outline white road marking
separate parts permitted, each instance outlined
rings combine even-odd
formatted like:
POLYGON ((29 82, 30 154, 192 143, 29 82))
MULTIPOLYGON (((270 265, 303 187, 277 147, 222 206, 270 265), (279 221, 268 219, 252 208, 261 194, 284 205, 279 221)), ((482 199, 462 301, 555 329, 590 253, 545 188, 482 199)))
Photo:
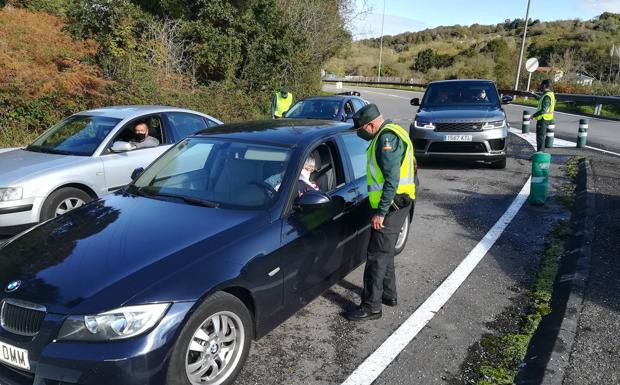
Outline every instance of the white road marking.
MULTIPOLYGON (((374 91, 370 91, 369 92, 368 87, 358 87, 360 88, 364 88, 364 93, 369 93, 374 94, 391 97, 403 99, 408 100, 412 99, 410 98, 397 95, 389 94, 374 91)), ((344 90, 343 91, 349 90, 353 91, 353 89, 345 88, 344 88, 340 90, 344 90)), ((326 85, 327 87, 331 87, 330 85, 326 85)), ((416 92, 414 91, 406 91, 409 92, 416 92)))
MULTIPOLYGON (((536 138, 534 132, 529 132, 528 134, 524 134, 519 130, 511 127, 510 132, 526 140, 536 148, 536 138)), ((567 148, 576 148, 576 142, 569 141, 557 138, 554 138, 554 147, 567 148)), ((596 151, 620 157, 620 153, 617 153, 610 151, 586 145, 586 148, 596 151)))
POLYGON ((531 180, 529 178, 506 212, 458 266, 421 306, 374 352, 344 381, 341 385, 371 385, 379 376, 401 352, 433 318, 447 302, 472 272, 495 243, 516 215, 528 198, 531 180))

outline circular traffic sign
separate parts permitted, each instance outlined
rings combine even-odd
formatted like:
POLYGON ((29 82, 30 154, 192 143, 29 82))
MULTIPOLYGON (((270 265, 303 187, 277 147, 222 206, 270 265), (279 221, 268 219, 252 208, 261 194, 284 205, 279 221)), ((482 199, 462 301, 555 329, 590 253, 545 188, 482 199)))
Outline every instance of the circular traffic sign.
POLYGON ((539 66, 538 58, 530 58, 526 61, 525 66, 526 70, 531 73, 537 70, 539 66))

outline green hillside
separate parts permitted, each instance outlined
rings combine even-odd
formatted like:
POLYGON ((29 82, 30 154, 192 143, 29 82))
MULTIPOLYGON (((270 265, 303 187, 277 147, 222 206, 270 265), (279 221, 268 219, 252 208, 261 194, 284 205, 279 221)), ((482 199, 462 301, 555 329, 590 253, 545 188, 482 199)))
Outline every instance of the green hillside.
MULTIPOLYGON (((422 82, 455 78, 487 78, 495 80, 501 87, 513 87, 524 22, 522 18, 495 25, 482 25, 441 27, 385 37, 382 76, 416 80, 422 82)), ((590 21, 570 20, 546 22, 530 19, 526 47, 526 57, 538 57, 541 66, 551 66, 562 69, 566 72, 578 72, 596 78, 593 90, 606 94, 620 94, 619 78, 619 57, 610 58, 611 44, 620 45, 620 14, 604 13, 590 21)), ((328 63, 325 69, 340 76, 349 75, 376 76, 380 39, 370 39, 355 42, 328 63)), ((557 84, 563 90, 569 92, 584 91, 572 84, 557 84)), ((536 74, 535 82, 545 75, 536 74)))

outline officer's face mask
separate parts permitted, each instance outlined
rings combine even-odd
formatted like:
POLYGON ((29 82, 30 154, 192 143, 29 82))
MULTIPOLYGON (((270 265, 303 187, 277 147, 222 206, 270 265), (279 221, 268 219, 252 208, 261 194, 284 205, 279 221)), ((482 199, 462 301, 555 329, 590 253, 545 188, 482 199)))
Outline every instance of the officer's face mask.
POLYGON ((145 140, 146 136, 146 134, 142 133, 135 133, 134 138, 135 136, 136 141, 141 142, 145 140))
POLYGON ((368 132, 366 128, 369 126, 367 124, 366 126, 359 128, 356 132, 357 136, 364 140, 369 141, 371 141, 374 137, 374 135, 372 133, 368 132))

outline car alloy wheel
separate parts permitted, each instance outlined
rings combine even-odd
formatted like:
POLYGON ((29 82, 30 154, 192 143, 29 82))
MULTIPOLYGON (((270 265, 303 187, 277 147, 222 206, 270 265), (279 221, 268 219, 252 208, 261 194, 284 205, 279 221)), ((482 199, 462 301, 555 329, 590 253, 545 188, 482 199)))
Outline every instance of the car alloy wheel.
POLYGON ((79 198, 75 197, 71 197, 62 201, 57 207, 55 211, 55 216, 58 216, 67 213, 67 212, 72 210, 85 204, 86 202, 79 198))
POLYGON ((396 244, 396 249, 399 250, 403 247, 407 239, 407 237, 409 230, 410 223, 409 222, 409 216, 407 216, 403 225, 400 231, 396 244))
POLYGON ((198 385, 218 385, 227 380, 236 368, 242 355, 245 342, 246 335, 242 321, 236 314, 228 311, 222 311, 212 315, 194 332, 187 351, 185 362, 186 373, 191 384, 198 385))

